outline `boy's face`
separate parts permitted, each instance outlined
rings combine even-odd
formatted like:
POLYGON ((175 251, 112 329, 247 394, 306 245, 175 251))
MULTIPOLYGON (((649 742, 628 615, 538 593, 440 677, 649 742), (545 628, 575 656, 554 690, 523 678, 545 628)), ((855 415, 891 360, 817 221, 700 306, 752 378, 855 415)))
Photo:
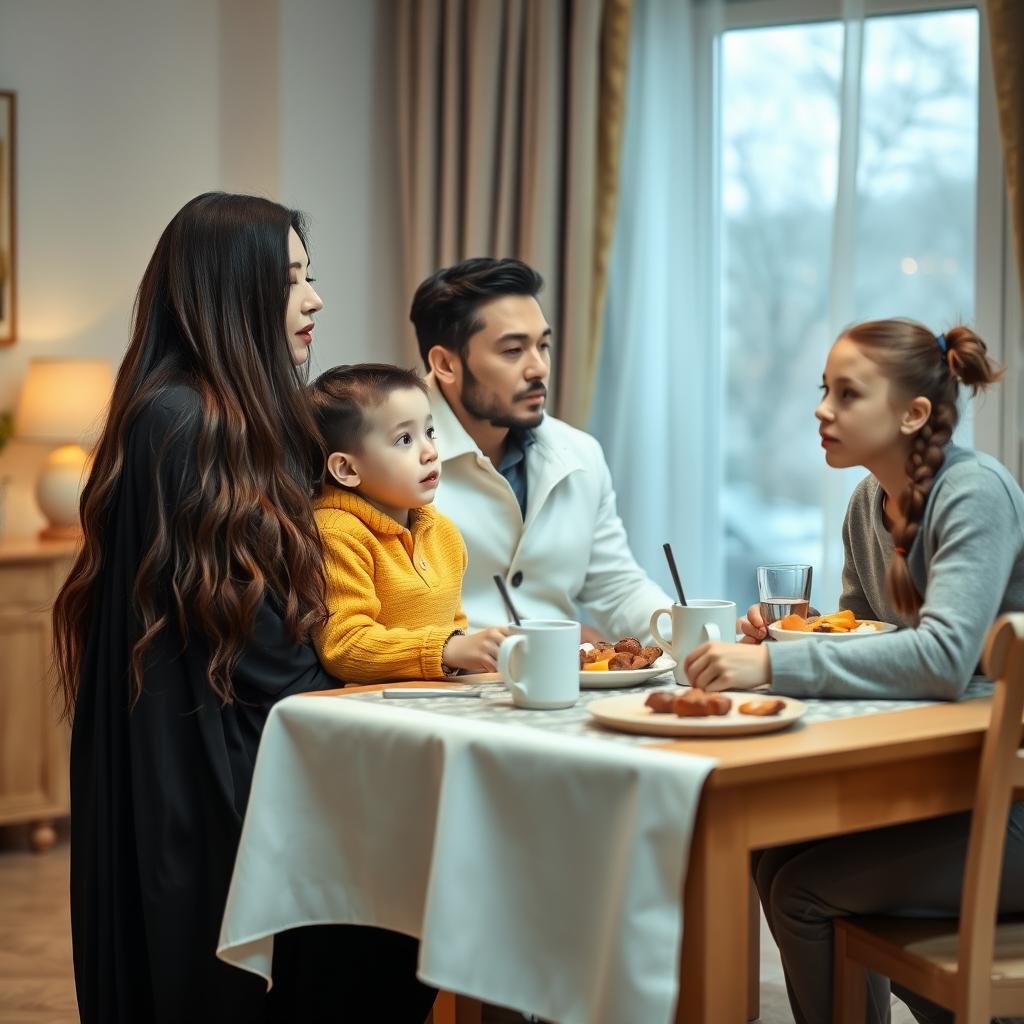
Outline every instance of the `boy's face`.
POLYGON ((370 428, 363 436, 359 451, 352 453, 332 453, 328 459, 328 469, 339 482, 354 489, 383 512, 405 524, 409 509, 421 507, 433 501, 439 481, 441 466, 434 440, 435 433, 428 398, 416 387, 393 391, 382 404, 365 412, 370 428))

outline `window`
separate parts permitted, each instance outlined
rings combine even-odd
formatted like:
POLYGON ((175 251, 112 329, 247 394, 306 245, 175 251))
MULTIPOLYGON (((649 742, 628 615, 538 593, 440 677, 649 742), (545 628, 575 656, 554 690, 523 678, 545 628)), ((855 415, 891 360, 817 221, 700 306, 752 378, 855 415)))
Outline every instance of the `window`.
MULTIPOLYGON (((724 467, 720 496, 725 574, 723 591, 744 606, 755 598, 754 567, 765 562, 809 562, 816 567, 813 601, 824 610, 837 607, 842 559, 840 528, 848 497, 863 472, 826 469, 812 419, 824 360, 837 329, 853 320, 900 315, 916 317, 936 329, 977 317, 975 298, 979 83, 979 17, 976 8, 901 11, 858 20, 727 27, 722 35, 719 68, 719 167, 720 323, 724 397, 722 440, 724 467)), ((779 4, 737 5, 763 13, 779 4)))

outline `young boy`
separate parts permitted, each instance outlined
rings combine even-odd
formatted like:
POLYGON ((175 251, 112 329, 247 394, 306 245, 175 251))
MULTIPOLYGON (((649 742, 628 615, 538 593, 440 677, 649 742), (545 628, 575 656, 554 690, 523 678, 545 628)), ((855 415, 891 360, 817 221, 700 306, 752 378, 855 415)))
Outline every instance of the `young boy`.
POLYGON ((327 455, 323 479, 313 508, 323 543, 328 619, 313 638, 324 669, 348 683, 414 679, 435 680, 464 671, 495 671, 498 646, 509 630, 497 626, 465 636, 467 621, 461 605, 461 583, 467 560, 466 547, 455 525, 432 506, 441 471, 425 384, 414 372, 385 364, 363 364, 329 369, 310 386, 310 394, 327 455))

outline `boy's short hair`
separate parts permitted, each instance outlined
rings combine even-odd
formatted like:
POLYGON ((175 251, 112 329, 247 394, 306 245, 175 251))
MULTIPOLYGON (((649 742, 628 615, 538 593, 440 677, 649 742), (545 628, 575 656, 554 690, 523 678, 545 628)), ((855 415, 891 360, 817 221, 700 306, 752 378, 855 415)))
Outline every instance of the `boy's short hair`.
POLYGON ((415 371, 388 364, 374 363, 337 366, 321 374, 309 387, 309 395, 322 441, 328 455, 334 452, 356 452, 370 427, 366 415, 367 411, 380 405, 395 391, 406 389, 417 389, 427 394, 427 386, 415 371))
POLYGON ((470 337, 485 326, 477 314, 481 305, 508 295, 518 295, 536 298, 544 284, 542 275, 525 263, 513 258, 477 257, 439 270, 422 282, 415 293, 410 310, 410 321, 414 324, 419 350, 425 366, 429 366, 428 353, 436 344, 457 353, 464 363, 470 337))

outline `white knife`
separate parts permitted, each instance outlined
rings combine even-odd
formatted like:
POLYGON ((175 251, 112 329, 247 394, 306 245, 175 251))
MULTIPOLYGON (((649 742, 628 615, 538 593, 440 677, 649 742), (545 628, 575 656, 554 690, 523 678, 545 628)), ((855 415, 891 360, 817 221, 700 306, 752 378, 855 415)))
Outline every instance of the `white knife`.
POLYGON ((470 690, 466 689, 454 690, 435 688, 392 688, 381 691, 384 699, 427 698, 436 698, 453 697, 476 698, 481 697, 481 691, 477 689, 470 690))

